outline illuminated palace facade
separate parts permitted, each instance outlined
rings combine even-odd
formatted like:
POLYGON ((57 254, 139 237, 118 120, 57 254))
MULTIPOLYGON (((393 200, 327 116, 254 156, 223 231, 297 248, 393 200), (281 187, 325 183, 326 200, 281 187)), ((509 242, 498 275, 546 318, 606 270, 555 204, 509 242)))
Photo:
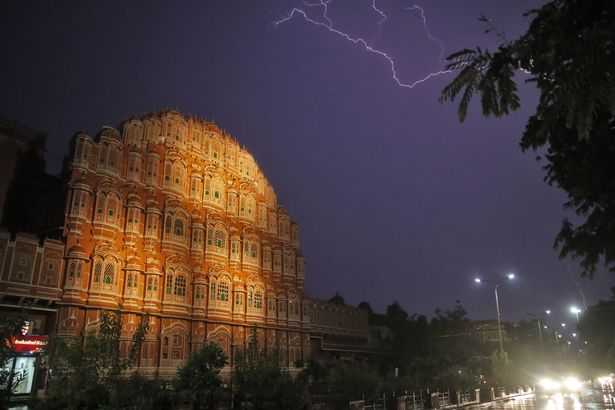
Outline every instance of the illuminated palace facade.
POLYGON ((276 194, 250 153, 212 123, 184 116, 173 110, 124 121, 119 132, 105 125, 94 138, 80 132, 72 139, 67 174, 68 191, 62 243, 50 240, 41 245, 23 235, 11 240, 5 235, 0 238, 0 252, 12 260, 3 279, 9 282, 9 293, 37 294, 56 308, 55 331, 62 336, 80 336, 96 328, 101 310, 120 310, 123 314, 123 350, 142 319, 147 317, 148 329, 138 366, 141 372, 162 377, 171 376, 190 354, 207 340, 217 341, 231 360, 236 347, 243 347, 255 327, 260 343, 267 348, 277 348, 288 364, 310 357, 310 350, 326 349, 327 340, 362 344, 367 338, 367 316, 359 309, 311 300, 303 291, 305 264, 299 241, 299 227, 277 202, 276 194), (23 269, 18 280, 13 281, 20 265, 23 269), (20 255, 19 246, 26 250, 20 255))

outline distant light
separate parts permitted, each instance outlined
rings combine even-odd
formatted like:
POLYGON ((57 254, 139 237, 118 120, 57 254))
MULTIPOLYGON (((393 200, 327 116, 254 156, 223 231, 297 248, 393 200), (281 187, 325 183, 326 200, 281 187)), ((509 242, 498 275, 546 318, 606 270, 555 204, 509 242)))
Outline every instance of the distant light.
POLYGON ((550 391, 558 390, 560 387, 560 383, 557 381, 553 380, 549 378, 544 378, 539 381, 540 386, 545 389, 545 390, 550 391))
POLYGON ((566 323, 561 323, 562 328, 563 327, 566 327, 566 323))
POLYGON ((562 338, 562 335, 560 334, 558 334, 558 338, 562 338))
POLYGON ((547 309, 545 312, 547 315, 551 313, 551 310, 547 309))
POLYGON ((580 380, 575 377, 569 377, 564 380, 564 385, 566 389, 572 392, 577 391, 582 387, 582 383, 580 380))
POLYGON ((570 309, 571 313, 576 314, 581 313, 581 309, 575 306, 572 306, 570 309))
POLYGON ((577 336, 577 333, 572 333, 572 336, 575 337, 577 336))
POLYGON ((513 273, 509 273, 507 276, 507 278, 512 280, 513 279, 515 278, 515 274, 513 273))
POLYGON ((474 280, 476 283, 480 283, 481 281, 481 279, 479 278, 475 278, 474 280))
POLYGON ((546 329, 549 327, 546 325, 544 325, 543 328, 546 329))
POLYGON ((567 341, 567 344, 570 345, 573 343, 571 341, 567 341))

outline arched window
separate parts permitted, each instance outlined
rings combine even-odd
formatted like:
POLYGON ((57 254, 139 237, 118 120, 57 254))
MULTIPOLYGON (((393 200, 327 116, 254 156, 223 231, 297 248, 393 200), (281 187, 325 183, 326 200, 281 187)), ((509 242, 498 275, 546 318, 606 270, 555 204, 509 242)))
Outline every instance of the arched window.
POLYGON ((71 261, 69 265, 67 281, 67 286, 72 286, 74 282, 74 279, 76 275, 76 269, 77 271, 76 265, 77 265, 75 261, 71 261))
POLYGON ((174 232, 175 236, 182 237, 183 237, 184 233, 184 225, 182 220, 180 219, 176 219, 174 225, 174 232))
POLYGON ((256 290, 254 294, 254 307, 257 309, 262 309, 263 299, 263 295, 261 291, 260 290, 256 290))
POLYGON ((216 282, 212 280, 210 282, 210 302, 216 300, 216 282))
POLYGON ((224 184, 222 180, 218 177, 214 177, 211 184, 211 198, 213 202, 220 206, 224 206, 224 184))
POLYGON ((215 245, 219 248, 225 248, 225 234, 222 230, 218 229, 215 232, 215 245))
POLYGON ((218 284, 217 295, 217 299, 221 301, 228 301, 229 299, 229 287, 227 283, 225 282, 221 282, 218 284))
POLYGON ((246 207, 247 216, 250 220, 254 220, 255 214, 255 200, 254 198, 251 194, 247 196, 246 207))
POLYGON ((75 279, 74 283, 77 287, 78 286, 81 284, 81 279, 83 266, 83 262, 77 262, 77 264, 75 274, 75 279))
POLYGON ((248 308, 252 308, 253 306, 254 301, 253 292, 252 290, 248 290, 247 297, 247 304, 248 308))
POLYGON ((183 275, 177 275, 175 279, 175 283, 174 294, 182 298, 186 295, 186 280, 183 275))
POLYGON ((172 229, 172 218, 171 216, 167 216, 165 222, 165 234, 170 234, 172 229))
POLYGON ((109 262, 105 265, 104 276, 104 284, 106 285, 110 285, 114 283, 115 279, 115 268, 113 264, 109 262))
POLYGON ((254 241, 251 245, 251 255, 250 255, 253 259, 257 259, 258 257, 258 246, 254 241))
POLYGON ((97 288, 102 280, 102 262, 99 261, 95 264, 93 278, 94 283, 94 287, 97 288))
POLYGON ((167 274, 166 283, 166 289, 165 291, 167 295, 171 295, 172 294, 173 286, 173 277, 171 273, 169 273, 167 274))
POLYGON ((104 143, 100 145, 99 156, 99 170, 103 170, 106 168, 108 152, 108 144, 104 143))

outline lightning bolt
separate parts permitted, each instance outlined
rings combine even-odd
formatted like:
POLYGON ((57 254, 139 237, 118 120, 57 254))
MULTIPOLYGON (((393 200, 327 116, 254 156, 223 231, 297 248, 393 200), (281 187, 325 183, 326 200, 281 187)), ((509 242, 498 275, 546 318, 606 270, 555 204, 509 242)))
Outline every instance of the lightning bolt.
POLYGON ((443 43, 438 39, 431 35, 431 33, 427 25, 427 20, 424 13, 424 9, 416 4, 410 7, 406 7, 406 9, 411 11, 415 10, 419 10, 423 23, 423 28, 426 33, 428 38, 432 41, 436 42, 440 48, 440 52, 439 59, 440 63, 444 64, 444 55, 445 49, 443 43))
MULTIPOLYGON (((333 21, 328 17, 328 6, 334 0, 321 0, 316 3, 309 3, 304 0, 304 4, 309 7, 322 7, 323 11, 322 16, 325 22, 316 20, 312 18, 301 8, 293 8, 287 15, 272 23, 273 28, 277 28, 279 25, 289 21, 296 16, 303 18, 306 22, 325 29, 334 34, 341 37, 350 42, 361 46, 366 51, 382 58, 387 62, 390 68, 392 78, 399 87, 407 88, 411 89, 420 84, 434 77, 444 74, 452 72, 452 70, 441 70, 430 73, 424 77, 412 82, 404 82, 399 79, 394 59, 386 52, 374 46, 375 39, 382 34, 382 25, 388 18, 384 12, 376 6, 376 0, 372 0, 371 7, 380 17, 378 24, 378 30, 372 37, 371 42, 366 41, 363 37, 354 37, 349 34, 334 27, 333 21)), ((431 35, 427 25, 427 21, 423 9, 417 5, 405 8, 412 11, 419 10, 423 23, 423 27, 429 39, 437 43, 441 49, 439 61, 443 63, 444 47, 441 41, 431 35)))

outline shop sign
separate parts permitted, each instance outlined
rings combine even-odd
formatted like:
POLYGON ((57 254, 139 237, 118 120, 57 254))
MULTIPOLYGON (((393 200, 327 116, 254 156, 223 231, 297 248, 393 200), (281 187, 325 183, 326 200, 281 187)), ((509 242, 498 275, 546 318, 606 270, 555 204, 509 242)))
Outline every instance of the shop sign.
POLYGON ((13 336, 11 340, 14 352, 17 353, 34 353, 41 352, 46 345, 48 341, 48 336, 13 336))

